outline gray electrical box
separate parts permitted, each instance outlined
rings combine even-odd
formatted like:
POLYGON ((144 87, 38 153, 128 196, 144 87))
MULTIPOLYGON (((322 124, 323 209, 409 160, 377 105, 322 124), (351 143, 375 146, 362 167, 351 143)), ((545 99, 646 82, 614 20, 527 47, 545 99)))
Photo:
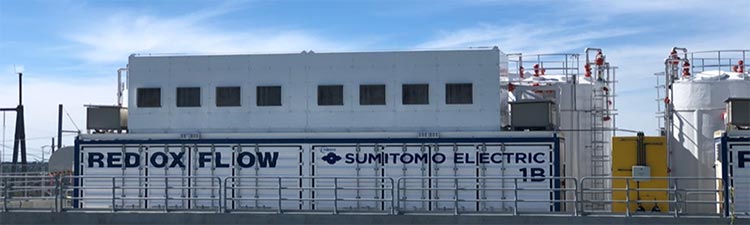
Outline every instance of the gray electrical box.
POLYGON ((523 100, 523 101, 510 102, 511 110, 511 126, 513 130, 552 130, 556 129, 556 107, 554 102, 550 100, 523 100))
POLYGON ((650 167, 646 166, 641 166, 635 165, 637 166, 632 166, 632 178, 636 181, 647 181, 651 179, 650 171, 650 167))
POLYGON ((127 130, 127 108, 116 106, 96 106, 88 105, 87 108, 87 130, 107 130, 111 131, 122 130, 127 130))
POLYGON ((750 98, 730 98, 725 101, 726 105, 726 111, 727 113, 726 118, 726 122, 729 129, 750 129, 750 98))

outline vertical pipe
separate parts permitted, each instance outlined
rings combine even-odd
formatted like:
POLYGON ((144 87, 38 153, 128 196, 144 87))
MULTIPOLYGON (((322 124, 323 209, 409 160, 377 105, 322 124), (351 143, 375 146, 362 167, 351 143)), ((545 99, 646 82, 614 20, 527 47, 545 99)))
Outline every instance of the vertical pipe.
POLYGON ((59 104, 58 107, 58 122, 57 137, 58 135, 57 143, 57 147, 59 150, 62 146, 62 122, 63 108, 63 104, 59 104))
POLYGON ((19 84, 18 82, 19 88, 19 106, 22 105, 22 74, 24 73, 19 72, 18 74, 19 80, 19 84))
POLYGON ((128 71, 128 69, 126 68, 119 68, 117 71, 117 102, 119 107, 122 107, 123 103, 123 90, 122 75, 122 71, 128 71))

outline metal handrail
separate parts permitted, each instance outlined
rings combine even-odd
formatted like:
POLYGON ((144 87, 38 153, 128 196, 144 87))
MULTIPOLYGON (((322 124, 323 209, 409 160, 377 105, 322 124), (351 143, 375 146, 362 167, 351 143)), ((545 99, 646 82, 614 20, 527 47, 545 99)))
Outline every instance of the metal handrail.
MULTIPOLYGON (((321 176, 235 176, 222 178, 213 176, 62 176, 0 176, 0 199, 2 203, 2 211, 19 210, 39 210, 59 212, 80 210, 137 211, 212 211, 217 213, 249 211, 229 204, 244 201, 267 201, 276 206, 264 207, 280 215, 288 212, 340 214, 352 208, 355 213, 380 213, 392 215, 411 212, 405 207, 411 203, 428 204, 436 207, 426 210, 420 210, 416 213, 444 213, 449 209, 453 215, 479 213, 504 214, 510 211, 499 211, 480 209, 479 204, 493 204, 511 205, 512 215, 531 213, 553 214, 570 213, 574 216, 583 216, 595 214, 612 214, 612 212, 590 211, 583 204, 593 203, 610 205, 625 204, 625 216, 638 216, 629 207, 634 204, 653 203, 669 205, 669 209, 660 215, 677 217, 687 215, 698 215, 686 210, 689 206, 714 205, 726 212, 725 205, 731 196, 720 187, 725 185, 724 180, 717 178, 679 177, 650 177, 651 181, 667 181, 667 187, 661 188, 648 187, 640 188, 631 184, 636 180, 629 177, 585 177, 579 180, 572 177, 409 177, 389 177, 375 176, 367 177, 345 176, 341 177, 321 176), (14 201, 35 201, 33 200, 54 202, 54 207, 42 208, 13 207, 10 203, 14 201), (614 181, 625 181, 625 187, 611 188, 593 188, 586 185, 595 180, 614 181), (630 197, 633 192, 664 192, 669 196, 665 199, 639 199, 630 197), (110 206, 106 208, 71 208, 73 201, 95 202, 110 206), (708 181, 716 181, 717 188, 698 188, 684 186, 683 182, 708 181), (529 179, 537 179, 556 184, 549 187, 524 187, 520 184, 529 179), (546 203, 555 208, 544 212, 524 209, 518 205, 546 203), (625 193, 624 199, 586 199, 585 196, 594 193, 610 195, 616 193, 625 193), (304 202, 320 206, 316 208, 286 208, 283 202, 304 202), (534 193, 544 193, 557 194, 557 198, 537 198, 534 193), (427 198, 413 198, 409 193, 428 193, 435 193, 427 198), (193 201, 181 207, 169 207, 174 202, 193 201), (476 204, 477 210, 466 210, 461 207, 469 203, 476 204), (161 190, 154 196, 137 195, 154 190, 161 190), (140 207, 126 208, 127 201, 137 202, 140 207), (148 179, 147 185, 141 185, 131 181, 139 179, 148 179), (211 190, 211 196, 200 195, 201 190, 211 190), (210 201, 210 206, 199 206, 198 201, 210 201), (207 186, 192 186, 195 180, 207 186), (373 196, 361 195, 360 192, 373 192, 373 196), (27 179, 29 182, 16 182, 12 179, 27 179), (255 192, 256 194, 242 196, 242 192, 255 192), (288 186, 290 180, 300 185, 288 186), (70 193, 90 193, 85 196, 70 193), (349 208, 343 206, 347 204, 356 205, 349 208), (290 195, 284 191, 293 191, 294 195, 290 195), (716 201, 707 196, 716 196, 716 201), (185 185, 177 181, 188 181, 185 185), (414 186, 414 182, 425 185, 414 186), (70 184, 77 179, 78 184, 70 184), (696 198, 703 195, 708 197, 696 198)), ((724 212, 699 215, 724 216, 724 212)), ((260 208, 249 210, 253 212, 269 211, 260 208)))
POLYGON ((338 214, 340 211, 339 202, 379 202, 390 205, 388 214, 396 214, 395 200, 395 196, 394 192, 395 186, 393 178, 388 177, 368 176, 342 176, 338 177, 326 176, 290 176, 286 177, 282 176, 233 176, 224 178, 223 184, 225 189, 223 203, 227 212, 234 211, 243 211, 229 206, 229 201, 235 202, 248 201, 276 201, 276 213, 281 214, 291 210, 284 209, 283 202, 306 202, 310 203, 315 202, 332 202, 333 206, 331 214, 338 214), (275 197, 261 197, 256 195, 250 198, 241 196, 237 197, 229 195, 234 192, 243 190, 257 191, 264 190, 278 190, 275 197), (373 198, 363 198, 358 195, 356 198, 348 198, 340 196, 340 192, 349 190, 356 191, 381 191, 382 196, 373 198), (348 180, 371 180, 380 187, 363 187, 347 185, 342 185, 340 181, 346 181, 348 180), (313 193, 316 191, 333 191, 333 198, 315 197, 303 197, 302 192, 313 193), (255 181, 255 186, 245 185, 241 187, 236 187, 234 182, 242 182, 243 179, 255 181), (299 187, 290 187, 282 186, 285 180, 300 181, 299 187), (283 190, 295 190, 299 192, 297 197, 284 197, 283 190), (316 180, 319 181, 323 180, 332 181, 332 186, 316 186, 316 180), (273 182, 276 187, 266 186, 257 186, 262 182, 266 183, 273 182), (302 180, 309 180, 306 185, 302 185, 302 180))
MULTIPOLYGON (((68 191, 79 192, 71 196, 61 196, 61 198, 72 202, 92 200, 109 200, 109 208, 98 209, 101 210, 109 210, 113 212, 138 210, 149 211, 201 211, 210 210, 221 211, 221 191, 220 178, 211 176, 73 176, 69 175, 67 176, 62 176, 61 180, 65 179, 78 180, 78 185, 60 185, 60 193, 65 193, 68 191), (212 207, 202 207, 194 208, 189 204, 181 208, 169 208, 170 201, 200 201, 206 200, 211 202, 212 207), (88 190, 89 191, 94 190, 107 191, 111 194, 107 197, 97 197, 81 196, 81 194, 88 190), (189 186, 192 181, 202 182, 209 182, 214 180, 217 185, 205 187, 195 187, 189 186), (211 190, 219 193, 208 197, 198 197, 198 190, 211 190), (164 196, 157 197, 147 196, 143 194, 153 190, 163 190, 164 196), (148 182, 147 185, 154 185, 152 186, 130 185, 126 182, 134 180, 143 180, 148 182), (124 208, 126 201, 137 201, 141 207, 128 208, 124 208), (189 191, 193 193, 185 197, 184 193, 178 196, 170 196, 172 191, 189 191), (147 201, 163 201, 163 209, 159 203, 155 209, 147 201), (138 196, 129 196, 125 193, 130 190, 137 190, 138 196), (88 184, 84 185, 88 178, 88 182, 101 183, 101 185, 93 184, 88 184), (187 182, 170 182, 175 180, 187 182), (124 206, 119 208, 118 205, 124 206), (189 185, 180 184, 185 183, 189 185)), ((60 206, 61 211, 78 210, 92 210, 92 208, 67 208, 60 206)))
POLYGON ((398 207, 401 208, 401 203, 414 202, 427 202, 431 204, 441 202, 453 202, 453 215, 460 215, 459 202, 472 202, 476 203, 487 202, 496 202, 500 203, 513 202, 513 215, 519 215, 518 202, 532 202, 556 204, 573 203, 573 215, 578 215, 577 197, 578 183, 576 178, 570 177, 538 177, 534 178, 524 177, 431 177, 418 176, 414 177, 401 177, 397 179, 398 207), (408 199, 402 196, 402 192, 415 191, 453 191, 453 199, 446 199, 428 199, 408 199), (497 180, 503 183, 510 180, 514 181, 512 187, 486 188, 459 187, 459 180, 466 180, 475 181, 475 185, 482 184, 488 180, 497 180), (566 184, 572 184, 574 188, 563 187, 537 188, 525 188, 518 185, 519 181, 535 180, 536 179, 552 182, 565 182, 566 184), (453 187, 432 187, 434 186, 419 188, 420 187, 406 189, 406 183, 410 180, 416 180, 422 183, 426 181, 431 182, 441 180, 446 180, 453 181, 453 187), (487 198, 485 193, 485 197, 469 199, 460 199, 459 194, 466 191, 501 191, 503 197, 497 199, 487 198), (558 192, 560 199, 519 199, 518 195, 519 191, 544 192, 558 192), (504 197, 506 191, 513 193, 513 199, 508 199, 504 197), (566 200, 564 195, 571 194, 572 200, 566 200))
POLYGON ((0 191, 0 197, 2 200, 2 211, 18 210, 37 211, 56 211, 57 207, 23 207, 24 203, 33 201, 41 203, 46 200, 54 200, 54 205, 57 205, 57 188, 59 184, 57 177, 44 175, 4 175, 0 177, 0 184, 2 188, 0 191), (19 207, 10 207, 10 200, 18 203, 19 207))
POLYGON ((749 73, 748 68, 750 68, 747 61, 750 56, 750 50, 746 49, 738 49, 734 50, 723 50, 701 51, 690 52, 691 71, 693 72, 693 76, 698 73, 706 71, 706 69, 718 68, 718 70, 725 68, 731 71, 732 67, 737 65, 735 60, 742 60, 746 63, 743 65, 745 73, 749 73), (716 63, 714 64, 706 64, 708 63, 716 63), (697 71, 698 67, 701 71, 697 71), (725 59, 727 63, 724 63, 725 59))
MULTIPOLYGON (((629 177, 585 177, 581 179, 578 192, 582 195, 580 204, 593 203, 599 203, 608 205, 613 208, 616 203, 625 204, 625 216, 633 216, 633 212, 629 209, 632 204, 638 205, 641 203, 662 203, 669 206, 669 211, 665 213, 671 213, 673 217, 678 217, 682 215, 691 215, 691 213, 682 211, 688 206, 711 204, 722 207, 725 203, 723 199, 716 199, 715 201, 697 200, 691 200, 687 198, 679 198, 682 196, 686 196, 690 194, 711 194, 716 195, 724 192, 720 187, 724 185, 723 179, 717 178, 681 177, 651 177, 648 181, 660 180, 667 182, 667 188, 645 188, 633 187, 632 182, 642 181, 629 177), (618 181, 625 181, 625 188, 590 188, 586 186, 586 182, 591 180, 618 181), (716 181, 721 183, 717 187, 712 189, 698 188, 683 188, 679 187, 679 181, 716 181), (653 200, 631 199, 630 195, 635 192, 663 192, 667 194, 667 199, 659 200, 655 199, 653 200), (591 194, 596 193, 613 195, 617 193, 625 192, 624 200, 607 199, 599 200, 583 199, 584 194, 591 194)), ((590 214, 602 213, 599 211, 588 211, 584 208, 581 208, 585 213, 590 214)), ((724 213, 707 213, 713 215, 723 216, 724 213)))

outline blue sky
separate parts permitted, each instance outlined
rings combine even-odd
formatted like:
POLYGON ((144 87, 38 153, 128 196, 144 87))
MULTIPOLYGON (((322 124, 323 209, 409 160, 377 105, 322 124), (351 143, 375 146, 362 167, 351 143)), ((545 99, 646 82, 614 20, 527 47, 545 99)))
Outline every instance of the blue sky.
MULTIPOLYGON (((661 62, 672 46, 686 47, 691 50, 736 49, 750 49, 750 12, 750 1, 697 1, 691 0, 669 1, 638 0, 618 1, 503 1, 483 0, 475 1, 304 1, 298 0, 276 1, 68 1, 0 0, 0 107, 16 105, 16 92, 14 71, 22 67, 25 74, 25 99, 30 159, 41 158, 41 149, 55 133, 56 109, 58 103, 64 103, 72 119, 65 122, 65 129, 85 128, 84 104, 113 104, 115 100, 115 70, 125 66, 130 53, 245 53, 268 52, 390 50, 427 49, 448 49, 484 46, 497 46, 505 52, 541 53, 564 52, 581 53, 586 46, 603 48, 610 62, 620 67, 618 89, 619 126, 655 134, 656 122, 653 115, 656 109, 653 73, 662 70, 661 62)), ((11 145, 14 114, 6 114, 6 145, 11 145)), ((72 144, 73 135, 66 135, 65 144, 72 144)), ((3 159, 11 159, 9 149, 3 159)))

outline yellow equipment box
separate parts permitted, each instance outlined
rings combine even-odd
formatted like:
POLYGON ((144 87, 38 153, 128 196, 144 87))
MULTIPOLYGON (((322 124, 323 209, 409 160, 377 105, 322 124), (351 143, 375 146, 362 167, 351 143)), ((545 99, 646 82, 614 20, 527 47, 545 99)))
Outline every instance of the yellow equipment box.
MULTIPOLYGON (((665 202, 669 199, 667 190, 669 182, 666 178, 668 175, 667 152, 666 147, 666 138, 662 136, 650 137, 644 137, 640 142, 638 136, 629 136, 627 137, 613 137, 612 142, 612 175, 623 179, 614 178, 612 182, 612 198, 615 202, 626 200, 626 193, 629 193, 630 205, 629 203, 630 212, 636 212, 639 208, 637 200, 653 202, 640 202, 641 209, 647 212, 652 212, 656 211, 665 212, 669 212, 669 205, 665 202), (630 178, 627 186, 625 178, 630 178), (654 203, 655 200, 663 202, 654 203), (629 191, 625 190, 629 187, 629 191)), ((626 203, 613 203, 612 211, 618 213, 622 213, 626 212, 626 203)))

